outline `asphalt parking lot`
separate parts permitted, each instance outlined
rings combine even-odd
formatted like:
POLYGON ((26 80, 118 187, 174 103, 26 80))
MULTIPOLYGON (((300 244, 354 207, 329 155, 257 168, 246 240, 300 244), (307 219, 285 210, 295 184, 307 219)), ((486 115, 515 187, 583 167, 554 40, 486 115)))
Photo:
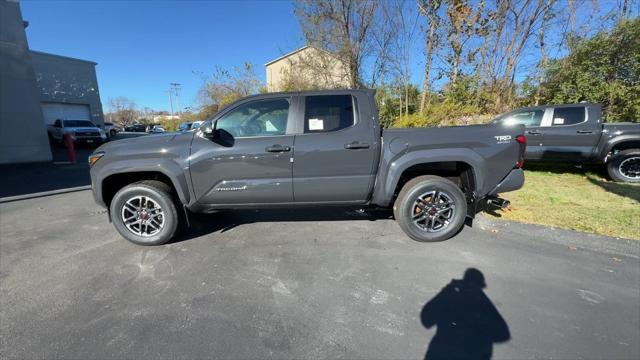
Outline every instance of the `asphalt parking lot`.
MULTIPOLYGON (((39 193, 61 192, 90 188, 89 168, 87 161, 88 156, 96 149, 95 145, 75 145, 77 163, 69 163, 67 149, 61 146, 52 144, 51 148, 53 161, 46 163, 4 164, 0 166, 0 199, 7 198, 18 198, 38 196, 39 193)), ((136 132, 119 132, 111 141, 147 135, 146 133, 136 132)))
POLYGON ((172 244, 155 247, 138 247, 120 238, 108 221, 104 210, 94 204, 89 190, 0 203, 0 358, 423 358, 426 353, 470 355, 475 359, 493 352, 493 358, 627 358, 640 358, 640 242, 595 236, 574 232, 481 218, 450 241, 432 244, 419 244, 406 238, 387 212, 336 208, 287 211, 273 210, 213 214, 199 217, 194 227, 172 244))

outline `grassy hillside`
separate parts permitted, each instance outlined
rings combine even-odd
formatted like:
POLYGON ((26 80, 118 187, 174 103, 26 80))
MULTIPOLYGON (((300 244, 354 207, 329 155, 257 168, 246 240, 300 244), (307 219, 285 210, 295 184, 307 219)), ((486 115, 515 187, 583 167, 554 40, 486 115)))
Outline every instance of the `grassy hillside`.
POLYGON ((525 186, 517 191, 503 195, 512 202, 512 207, 495 215, 506 219, 572 229, 599 234, 640 240, 640 185, 622 184, 609 181, 601 167, 582 169, 566 167, 535 165, 526 164, 525 169, 525 186))

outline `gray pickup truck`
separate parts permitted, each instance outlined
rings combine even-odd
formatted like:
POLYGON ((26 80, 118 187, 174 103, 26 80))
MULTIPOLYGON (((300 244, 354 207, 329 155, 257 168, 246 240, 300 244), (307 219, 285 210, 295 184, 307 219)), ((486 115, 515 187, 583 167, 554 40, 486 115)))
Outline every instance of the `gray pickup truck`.
POLYGON ((496 124, 447 128, 381 130, 372 90, 334 90, 312 92, 263 94, 242 99, 222 110, 195 131, 134 138, 115 141, 98 148, 89 158, 93 194, 97 202, 109 209, 110 219, 123 237, 137 244, 154 245, 169 241, 182 223, 189 225, 190 212, 208 213, 216 210, 281 206, 368 205, 393 208, 396 220, 408 236, 419 241, 436 241, 448 239, 460 230, 467 216, 472 217, 488 203, 503 207, 507 202, 497 194, 520 188, 525 183, 522 168, 525 146, 524 127, 506 127, 496 124))
POLYGON ((550 105, 518 109, 499 116, 494 122, 510 126, 518 126, 525 125, 528 142, 525 157, 526 161, 544 161, 582 164, 597 163, 606 165, 609 175, 613 180, 623 182, 640 182, 640 124, 628 123, 602 123, 602 113, 600 104, 582 103, 565 105, 550 105))

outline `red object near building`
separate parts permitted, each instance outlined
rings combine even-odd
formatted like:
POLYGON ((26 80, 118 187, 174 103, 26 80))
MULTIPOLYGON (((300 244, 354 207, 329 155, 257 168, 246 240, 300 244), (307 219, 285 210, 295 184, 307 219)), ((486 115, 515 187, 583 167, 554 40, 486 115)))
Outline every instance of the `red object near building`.
POLYGON ((64 140, 67 150, 69 162, 74 163, 76 163, 76 154, 71 134, 69 132, 65 132, 64 135, 64 140))

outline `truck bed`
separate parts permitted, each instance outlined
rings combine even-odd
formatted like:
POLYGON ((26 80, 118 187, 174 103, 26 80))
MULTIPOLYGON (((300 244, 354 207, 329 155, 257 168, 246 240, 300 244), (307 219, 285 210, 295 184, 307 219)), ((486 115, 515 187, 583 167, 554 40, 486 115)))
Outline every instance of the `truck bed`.
MULTIPOLYGON (((499 183, 507 176, 517 163, 520 145, 516 140, 516 136, 524 134, 524 126, 516 126, 508 127, 497 124, 484 124, 482 125, 456 126, 433 128, 384 129, 383 134, 383 145, 381 169, 392 168, 400 161, 405 162, 407 158, 414 158, 416 162, 428 160, 439 161, 464 161, 474 169, 476 188, 479 197, 489 194, 495 185, 499 183)), ((388 171, 379 171, 381 175, 388 171)))

